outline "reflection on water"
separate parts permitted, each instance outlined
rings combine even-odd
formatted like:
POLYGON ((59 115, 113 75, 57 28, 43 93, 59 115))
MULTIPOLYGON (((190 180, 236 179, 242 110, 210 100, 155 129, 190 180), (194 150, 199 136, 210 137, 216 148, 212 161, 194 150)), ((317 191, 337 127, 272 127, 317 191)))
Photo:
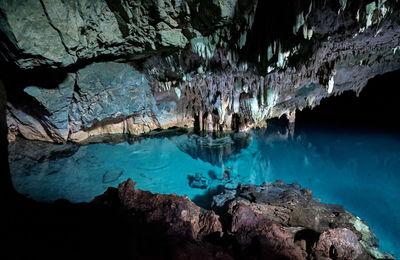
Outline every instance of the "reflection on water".
POLYGON ((166 138, 143 139, 139 142, 130 143, 126 142, 115 144, 100 143, 83 146, 71 145, 51 145, 38 142, 20 140, 10 145, 10 163, 13 182, 17 191, 40 201, 53 201, 57 199, 64 198, 74 202, 89 201, 106 190, 110 186, 115 187, 129 177, 137 182, 137 188, 163 193, 175 193, 199 200, 222 185, 229 188, 235 188, 238 183, 260 184, 265 181, 273 181, 280 179, 288 183, 297 182, 313 191, 314 195, 321 198, 323 202, 340 204, 367 221, 377 234, 383 249, 398 256, 397 235, 400 231, 400 150, 400 135, 395 133, 382 133, 350 130, 305 128, 296 130, 295 135, 284 128, 270 128, 266 130, 256 130, 248 134, 233 134, 217 139, 192 135, 183 135, 166 138))
POLYGON ((242 149, 247 148, 250 142, 251 135, 247 133, 235 133, 219 138, 213 138, 209 136, 201 137, 197 135, 193 135, 188 138, 183 140, 181 139, 176 142, 178 148, 182 151, 190 155, 192 158, 196 159, 198 158, 203 161, 221 167, 226 163, 231 155, 239 153, 242 149))

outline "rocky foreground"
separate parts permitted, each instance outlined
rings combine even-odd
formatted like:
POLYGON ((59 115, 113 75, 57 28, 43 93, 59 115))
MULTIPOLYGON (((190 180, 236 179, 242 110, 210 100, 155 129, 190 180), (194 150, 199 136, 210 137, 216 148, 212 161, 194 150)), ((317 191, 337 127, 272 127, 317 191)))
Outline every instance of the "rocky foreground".
POLYGON ((139 257, 151 258, 196 259, 310 259, 394 259, 390 255, 380 252, 378 246, 378 240, 373 232, 362 220, 338 205, 324 204, 313 198, 311 190, 301 188, 298 184, 286 184, 280 181, 265 183, 259 186, 249 185, 240 185, 235 189, 226 189, 213 197, 212 210, 206 210, 199 207, 187 197, 175 195, 163 195, 135 189, 135 182, 129 179, 115 188, 110 188, 102 195, 95 198, 91 204, 106 206, 121 210, 127 214, 130 221, 138 227, 135 231, 136 241, 134 249, 139 257), (154 250, 148 250, 146 243, 155 244, 154 250), (156 249, 159 244, 163 245, 164 250, 156 249))

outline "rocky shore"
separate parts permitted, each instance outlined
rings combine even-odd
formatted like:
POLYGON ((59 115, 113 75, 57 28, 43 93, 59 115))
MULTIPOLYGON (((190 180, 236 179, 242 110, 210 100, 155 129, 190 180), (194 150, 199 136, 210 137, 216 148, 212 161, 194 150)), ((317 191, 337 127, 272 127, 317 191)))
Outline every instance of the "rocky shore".
MULTIPOLYGON (((372 230, 359 218, 338 205, 325 204, 313 197, 311 191, 296 184, 286 184, 281 181, 259 185, 240 185, 235 189, 226 189, 213 197, 212 207, 208 210, 201 208, 185 196, 155 194, 135 188, 135 182, 129 179, 115 188, 110 188, 103 194, 94 199, 90 204, 101 205, 122 210, 133 223, 139 223, 140 231, 134 234, 145 244, 154 238, 158 242, 164 243, 169 252, 162 257, 177 259, 319 259, 395 259, 388 254, 381 252, 378 247, 378 240, 372 230)), ((138 255, 151 258, 160 256, 158 251, 144 251, 138 246, 138 255)))

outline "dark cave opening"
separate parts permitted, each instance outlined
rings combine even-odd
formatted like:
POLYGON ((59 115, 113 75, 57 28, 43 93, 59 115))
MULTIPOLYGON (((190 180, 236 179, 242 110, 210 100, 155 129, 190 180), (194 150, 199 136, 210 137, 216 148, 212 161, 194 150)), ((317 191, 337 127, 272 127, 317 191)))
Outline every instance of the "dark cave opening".
POLYGON ((400 94, 400 90, 398 80, 400 77, 400 70, 388 73, 369 79, 368 83, 357 97, 355 92, 345 92, 339 96, 335 96, 323 99, 319 105, 313 109, 306 108, 301 111, 297 111, 296 116, 296 126, 303 126, 307 125, 333 127, 348 128, 378 129, 389 130, 400 130, 399 117, 397 114, 400 94))

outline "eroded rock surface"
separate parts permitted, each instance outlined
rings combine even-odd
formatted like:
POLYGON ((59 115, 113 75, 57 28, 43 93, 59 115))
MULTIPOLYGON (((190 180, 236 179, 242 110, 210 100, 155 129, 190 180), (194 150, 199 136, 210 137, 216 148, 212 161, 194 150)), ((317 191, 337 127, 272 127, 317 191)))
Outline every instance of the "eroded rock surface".
POLYGON ((129 179, 119 185, 118 189, 110 188, 102 195, 95 198, 92 203, 105 205, 122 209, 134 223, 140 223, 141 228, 148 229, 162 233, 154 233, 170 245, 173 257, 183 258, 195 254, 214 259, 360 259, 393 259, 390 255, 380 252, 375 235, 364 223, 366 229, 362 235, 353 224, 356 217, 339 206, 335 205, 324 204, 313 198, 310 190, 302 189, 296 184, 287 185, 282 182, 268 183, 259 186, 247 185, 241 185, 235 191, 229 190, 214 197, 214 207, 215 211, 203 209, 194 204, 191 200, 184 196, 155 194, 145 191, 135 189, 135 183, 129 179), (373 244, 374 250, 364 245, 373 244), (365 233, 369 234, 367 242, 365 233))
POLYGON ((358 242, 357 237, 353 232, 345 228, 339 229, 340 228, 326 231, 322 233, 320 237, 317 245, 315 249, 314 249, 317 253, 321 252, 324 256, 329 257, 329 256, 334 257, 338 259, 357 259, 357 257, 361 255, 362 251, 362 245, 358 242))
POLYGON ((8 110, 9 140, 20 134, 27 138, 56 142, 71 141, 82 141, 92 136, 115 133, 140 134, 158 128, 167 128, 172 126, 193 127, 202 130, 226 130, 245 131, 254 126, 265 126, 265 120, 286 115, 291 122, 295 122, 295 110, 318 105, 323 98, 349 91, 360 92, 370 79, 377 75, 400 69, 400 5, 396 0, 363 2, 355 1, 330 1, 308 0, 299 2, 227 1, 115 1, 25 1, 20 5, 18 1, 8 0, 0 3, 1 44, 0 49, 6 67, 15 66, 14 74, 34 78, 28 71, 38 69, 45 71, 50 67, 59 72, 59 83, 44 87, 45 78, 32 85, 25 82, 16 85, 12 76, 5 74, 5 84, 8 90, 15 93, 9 101, 8 110), (20 95, 31 97, 38 102, 20 101, 20 95))
POLYGON ((255 235, 259 236, 268 241, 268 233, 264 234, 265 230, 274 229, 274 225, 285 229, 287 233, 282 231, 282 237, 286 238, 281 244, 288 248, 293 248, 288 252, 298 252, 295 257, 299 257, 301 248, 313 257, 319 257, 320 252, 327 257, 335 259, 378 259, 383 258, 392 259, 393 257, 379 251, 377 238, 369 227, 363 231, 369 235, 362 234, 359 227, 353 223, 357 220, 367 227, 365 223, 339 205, 324 204, 313 198, 310 190, 301 188, 298 184, 288 184, 278 181, 274 183, 265 183, 259 186, 249 185, 239 185, 235 191, 229 190, 214 196, 214 208, 218 214, 227 208, 232 222, 230 231, 236 237, 242 246, 249 247, 253 241, 255 235), (295 239, 300 242, 293 245, 295 239), (289 230, 293 233, 291 237, 289 230))
POLYGON ((144 191, 135 189, 135 184, 130 178, 128 180, 120 184, 118 188, 118 197, 121 203, 122 207, 129 211, 134 215, 138 214, 143 217, 145 223, 162 223, 165 227, 169 235, 180 237, 193 240, 200 240, 205 236, 217 233, 222 234, 222 226, 217 215, 212 211, 205 211, 201 212, 201 208, 194 204, 189 198, 173 194, 171 195, 154 194, 148 191, 144 191))

